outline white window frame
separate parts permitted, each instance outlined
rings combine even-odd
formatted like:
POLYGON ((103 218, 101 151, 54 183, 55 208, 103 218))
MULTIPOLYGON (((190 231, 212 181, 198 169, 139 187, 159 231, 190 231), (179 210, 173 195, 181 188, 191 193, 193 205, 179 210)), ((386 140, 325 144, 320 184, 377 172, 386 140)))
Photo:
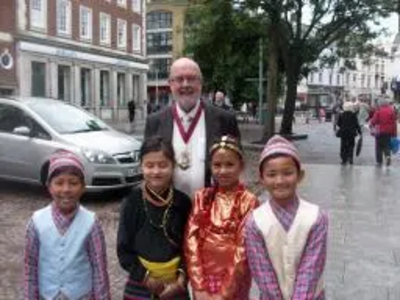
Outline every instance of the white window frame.
POLYGON ((41 30, 47 29, 47 0, 30 0, 30 27, 33 29, 43 29, 41 30))
POLYGON ((120 49, 126 49, 127 43, 127 21, 122 19, 117 19, 117 47, 120 49))
POLYGON ((137 24, 132 24, 132 51, 135 52, 141 52, 142 42, 142 37, 141 26, 140 26, 137 24))
POLYGON ((80 38, 84 40, 87 40, 91 41, 92 39, 92 32, 93 34, 92 27, 92 20, 93 22, 92 15, 92 9, 88 7, 81 5, 80 8, 80 17, 79 28, 80 38), (87 18, 86 23, 84 23, 84 14, 86 14, 87 18), (86 26, 86 34, 82 31, 84 30, 84 26, 86 26))
POLYGON ((141 5, 142 0, 132 0, 131 5, 132 3, 132 11, 140 14, 142 9, 141 5))
POLYGON ((71 1, 69 0, 57 0, 57 10, 56 14, 57 26, 57 33, 60 35, 66 35, 70 36, 71 34, 71 1), (65 29, 61 27, 61 15, 63 12, 62 8, 65 4, 65 29))
POLYGON ((126 7, 127 5, 127 0, 117 0, 117 5, 122 7, 126 7))
POLYGON ((108 14, 104 13, 100 13, 99 30, 99 36, 100 44, 105 45, 110 45, 111 43, 111 16, 108 14), (102 27, 105 26, 105 35, 103 38, 102 33, 102 27), (106 22, 107 23, 103 24, 102 23, 104 19, 106 22))

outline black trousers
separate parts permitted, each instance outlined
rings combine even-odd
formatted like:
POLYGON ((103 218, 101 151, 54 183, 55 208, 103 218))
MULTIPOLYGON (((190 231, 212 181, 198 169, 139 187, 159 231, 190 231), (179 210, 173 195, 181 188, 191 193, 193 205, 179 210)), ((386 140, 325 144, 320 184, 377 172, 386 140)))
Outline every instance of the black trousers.
POLYGON ((391 136, 390 134, 381 134, 375 137, 375 149, 376 161, 379 165, 383 163, 383 154, 387 158, 391 156, 390 144, 391 136))
POLYGON ((353 162, 354 153, 355 141, 355 137, 353 136, 343 136, 345 137, 341 137, 340 154, 340 158, 341 156, 342 163, 347 163, 348 161, 351 165, 353 162))

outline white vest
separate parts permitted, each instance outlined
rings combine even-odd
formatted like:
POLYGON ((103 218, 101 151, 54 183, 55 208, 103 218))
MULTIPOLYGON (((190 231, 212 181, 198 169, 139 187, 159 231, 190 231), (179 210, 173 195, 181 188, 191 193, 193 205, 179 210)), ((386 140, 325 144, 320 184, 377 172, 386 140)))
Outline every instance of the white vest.
MULTIPOLYGON (((269 256, 279 283, 280 288, 284 300, 290 300, 293 294, 296 274, 310 230, 317 220, 319 213, 319 207, 303 200, 299 200, 299 206, 296 215, 288 232, 286 232, 272 210, 269 201, 263 204, 253 212, 254 219, 256 224, 263 236, 269 256)), ((322 275, 316 290, 318 296, 323 289, 322 275)))
POLYGON ((53 299, 60 291, 69 298, 67 299, 76 300, 91 292, 92 288, 92 271, 85 244, 93 226, 95 219, 94 213, 80 207, 72 223, 64 235, 60 235, 55 225, 52 216, 51 207, 50 205, 34 213, 33 220, 39 236, 40 241, 39 256, 39 265, 38 267, 40 296, 44 299, 53 299))

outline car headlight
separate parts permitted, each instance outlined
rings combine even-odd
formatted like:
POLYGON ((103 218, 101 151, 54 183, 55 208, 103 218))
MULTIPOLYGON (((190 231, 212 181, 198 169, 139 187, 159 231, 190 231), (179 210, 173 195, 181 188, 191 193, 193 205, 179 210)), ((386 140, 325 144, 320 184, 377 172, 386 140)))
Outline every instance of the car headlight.
POLYGON ((104 152, 96 150, 91 150, 85 149, 81 151, 85 157, 89 162, 99 164, 115 164, 116 162, 114 158, 110 155, 104 152))

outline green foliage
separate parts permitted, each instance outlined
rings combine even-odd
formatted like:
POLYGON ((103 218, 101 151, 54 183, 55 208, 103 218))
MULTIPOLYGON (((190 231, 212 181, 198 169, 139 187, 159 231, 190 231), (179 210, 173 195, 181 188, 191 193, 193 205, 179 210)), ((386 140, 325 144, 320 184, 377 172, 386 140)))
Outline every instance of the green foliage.
POLYGON ((192 56, 199 64, 202 70, 204 79, 204 86, 206 91, 213 91, 220 89, 228 93, 233 101, 239 103, 258 99, 258 86, 256 81, 249 81, 245 79, 258 77, 259 49, 259 43, 264 31, 260 19, 252 17, 232 1, 222 0, 205 1, 201 4, 190 6, 186 14, 185 53, 192 56))

